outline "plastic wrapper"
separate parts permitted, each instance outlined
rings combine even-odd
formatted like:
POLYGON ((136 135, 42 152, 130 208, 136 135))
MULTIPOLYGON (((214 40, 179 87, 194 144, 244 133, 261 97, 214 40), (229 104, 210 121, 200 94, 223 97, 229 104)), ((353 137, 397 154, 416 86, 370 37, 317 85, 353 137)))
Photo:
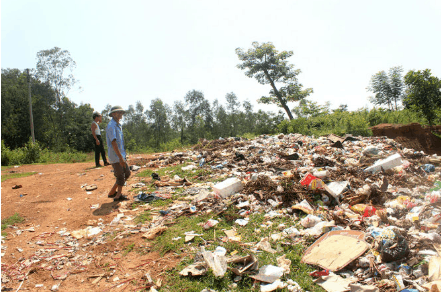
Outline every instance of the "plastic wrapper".
POLYGON ((314 226, 323 220, 320 217, 312 215, 309 215, 307 216, 301 220, 301 225, 306 228, 310 228, 314 226))

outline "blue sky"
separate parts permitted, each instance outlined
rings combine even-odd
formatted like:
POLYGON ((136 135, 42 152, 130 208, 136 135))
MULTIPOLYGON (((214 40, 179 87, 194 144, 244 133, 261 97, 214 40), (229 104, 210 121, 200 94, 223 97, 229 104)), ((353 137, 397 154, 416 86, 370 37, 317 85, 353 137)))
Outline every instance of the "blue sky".
MULTIPOLYGON (((279 108, 256 104, 256 100, 270 91, 270 85, 261 85, 254 79, 248 78, 236 66, 239 62, 235 49, 239 47, 245 50, 251 47, 252 42, 272 42, 278 51, 289 50, 295 52, 289 61, 302 71, 298 78, 304 87, 313 88, 314 93, 308 99, 323 104, 330 100, 332 109, 346 103, 350 110, 372 106, 367 99, 371 94, 365 90, 372 75, 382 70, 388 71, 392 66, 403 66, 404 72, 429 68, 435 76, 441 78, 441 1, 437 0, 386 0, 378 1, 314 0, 283 1, 237 0, 138 1, 82 0, 65 1, 53 0, 1 0, 1 68, 36 68, 36 52, 57 47, 69 51, 77 66, 73 73, 83 90, 71 90, 68 95, 76 104, 87 103, 100 112, 107 104, 127 107, 140 101, 147 110, 152 99, 159 98, 172 107, 174 101, 183 100, 186 93, 193 89, 201 91, 209 101, 218 100, 225 104, 225 94, 234 92, 240 101, 249 100, 255 108, 275 111, 279 108)), ((297 104, 290 103, 290 109, 297 104)))

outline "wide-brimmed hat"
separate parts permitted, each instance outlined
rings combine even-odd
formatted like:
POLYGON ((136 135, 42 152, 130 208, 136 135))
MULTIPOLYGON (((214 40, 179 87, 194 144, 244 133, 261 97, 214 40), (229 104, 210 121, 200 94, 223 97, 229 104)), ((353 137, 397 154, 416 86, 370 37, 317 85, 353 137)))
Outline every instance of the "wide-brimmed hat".
POLYGON ((110 112, 109 115, 109 116, 113 116, 111 114, 115 112, 120 112, 120 111, 125 113, 126 111, 120 106, 115 106, 113 107, 112 107, 110 112))

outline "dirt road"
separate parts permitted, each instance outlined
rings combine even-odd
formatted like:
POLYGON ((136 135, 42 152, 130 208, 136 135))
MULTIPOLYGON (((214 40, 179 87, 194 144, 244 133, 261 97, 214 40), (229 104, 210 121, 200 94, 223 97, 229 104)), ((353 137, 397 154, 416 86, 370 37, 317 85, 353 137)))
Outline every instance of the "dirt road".
MULTIPOLYGON (((2 291, 10 289, 16 290, 21 285, 20 291, 50 291, 53 286, 59 284, 59 291, 133 291, 140 287, 145 273, 149 271, 152 278, 157 281, 162 278, 161 273, 175 265, 181 258, 175 254, 167 254, 162 257, 157 253, 148 251, 146 240, 141 237, 141 233, 113 239, 101 244, 90 244, 91 239, 79 239, 76 247, 67 247, 59 231, 64 229, 68 232, 86 228, 92 223, 101 222, 108 225, 119 212, 120 204, 115 203, 106 195, 115 181, 111 166, 96 168, 90 163, 35 165, 26 165, 1 171, 3 175, 12 173, 38 172, 28 177, 7 180, 1 183, 1 218, 5 219, 17 213, 26 220, 12 228, 6 228, 8 235, 2 244, 2 282, 2 291), (66 257, 69 261, 59 264, 55 267, 45 266, 42 258, 66 257), (82 186, 96 184, 98 189, 88 192, 82 186), (14 185, 22 185, 21 189, 12 189, 14 185), (122 282, 129 279, 133 280, 116 287, 122 282), (29 274, 22 284, 23 274, 29 274), (127 254, 127 247, 132 247, 131 252, 127 254), (150 263, 147 271, 145 267, 146 262, 150 263), (98 204, 99 208, 92 208, 98 204), (5 275, 9 276, 3 280, 5 275)), ((140 181, 139 177, 134 176, 128 180, 127 185, 140 181)), ((131 198, 136 194, 129 194, 130 187, 125 187, 122 193, 131 198)), ((148 160, 149 156, 143 154, 142 159, 148 160)), ((139 161, 142 156, 132 156, 139 161)))

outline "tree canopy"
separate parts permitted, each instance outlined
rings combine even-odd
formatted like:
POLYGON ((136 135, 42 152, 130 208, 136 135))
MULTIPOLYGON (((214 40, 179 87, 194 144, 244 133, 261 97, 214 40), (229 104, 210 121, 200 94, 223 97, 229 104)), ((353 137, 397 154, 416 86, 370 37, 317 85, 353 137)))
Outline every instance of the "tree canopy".
POLYGON ((402 76, 403 68, 400 66, 390 68, 388 75, 385 71, 381 71, 372 76, 369 86, 368 85, 367 90, 374 93, 376 95, 374 97, 370 97, 370 102, 376 105, 388 105, 389 110, 398 110, 398 102, 402 99, 404 90, 404 84, 402 76))
POLYGON ((261 84, 270 84, 272 88, 269 93, 269 96, 263 96, 257 101, 266 104, 275 104, 279 107, 283 108, 287 114, 291 121, 293 116, 287 104, 289 102, 294 102, 299 101, 307 97, 313 92, 312 88, 302 89, 303 85, 298 82, 297 76, 301 73, 301 69, 295 69, 294 65, 288 63, 288 59, 293 55, 293 51, 286 51, 278 52, 271 42, 259 44, 258 42, 253 42, 251 47, 246 53, 240 48, 236 48, 236 54, 242 63, 237 65, 238 69, 246 70, 245 75, 251 78, 253 77, 261 84), (282 85, 277 89, 278 83, 282 85))
POLYGON ((430 68, 429 69, 415 71, 411 70, 405 75, 406 95, 404 102, 406 108, 413 109, 423 114, 431 126, 435 119, 440 115, 441 109, 441 81, 439 78, 432 76, 430 68))

